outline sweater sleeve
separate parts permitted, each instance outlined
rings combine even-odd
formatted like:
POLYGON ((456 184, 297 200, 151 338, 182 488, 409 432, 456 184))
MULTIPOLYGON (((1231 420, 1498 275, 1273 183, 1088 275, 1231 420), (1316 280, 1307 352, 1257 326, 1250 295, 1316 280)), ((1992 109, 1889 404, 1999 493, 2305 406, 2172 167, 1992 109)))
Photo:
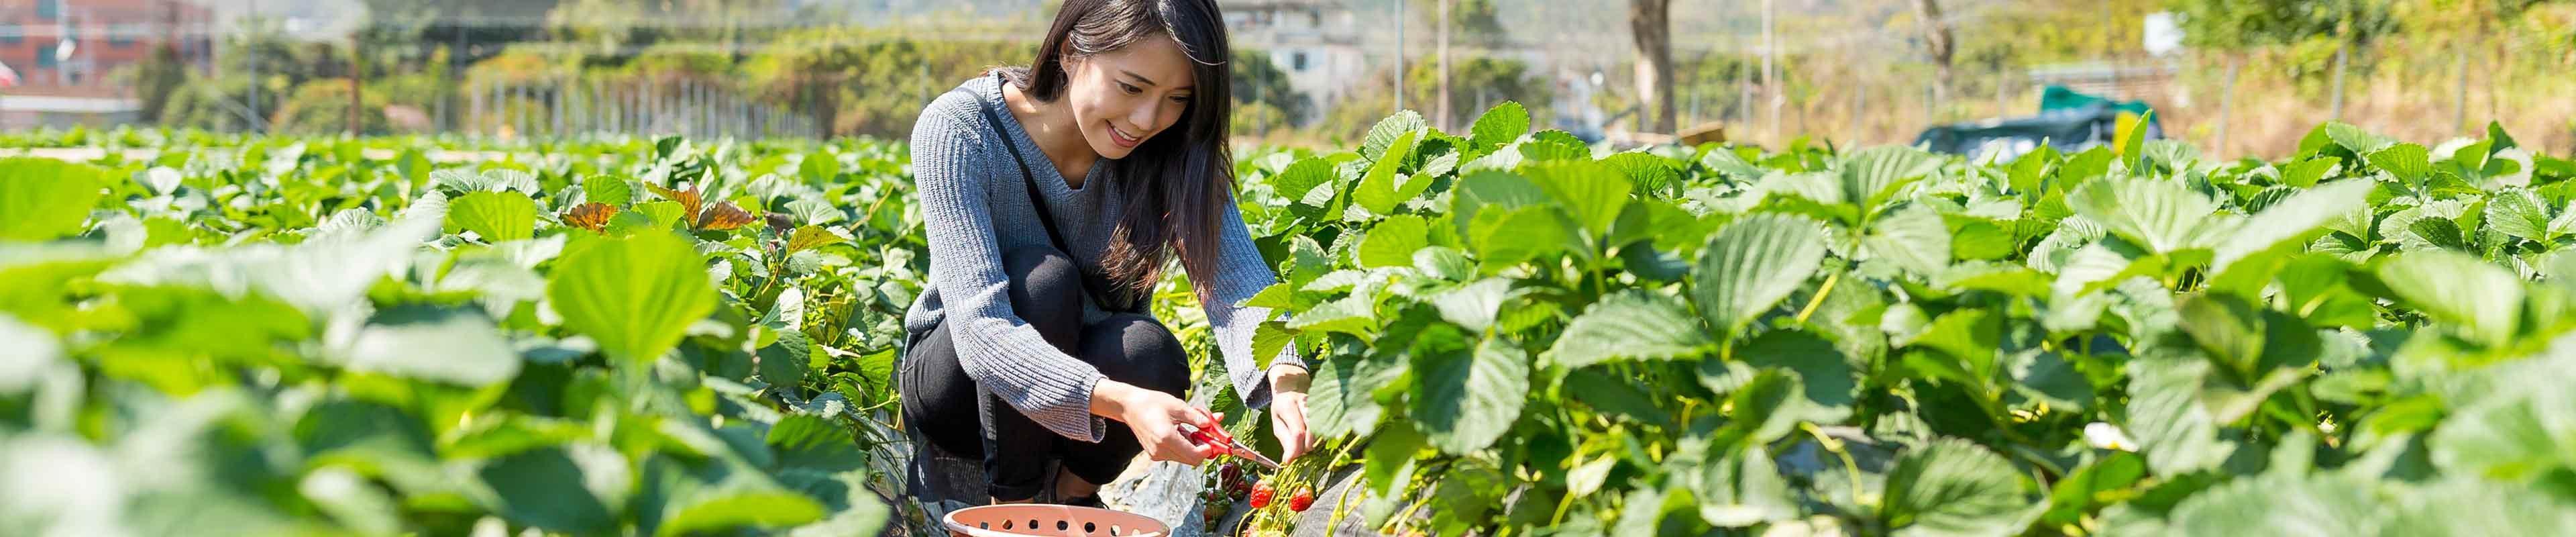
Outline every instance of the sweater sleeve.
POLYGON ((1219 214, 1219 277, 1191 273, 1192 282, 1215 282, 1214 303, 1203 305, 1213 329, 1217 345, 1225 361, 1230 380, 1248 408, 1264 408, 1270 403, 1271 395, 1267 372, 1271 369, 1289 368, 1306 369, 1307 365, 1292 345, 1283 349, 1269 369, 1260 368, 1260 362, 1270 357, 1254 356, 1252 341, 1256 327, 1276 314, 1270 308, 1241 306, 1241 303, 1276 282, 1277 276, 1254 244, 1239 208, 1229 203, 1219 214))
POLYGON ((987 164, 987 142, 972 111, 966 116, 926 114, 912 135, 914 174, 924 220, 936 287, 943 303, 944 319, 963 371, 980 385, 1041 425, 1065 437, 1098 443, 1106 431, 1106 422, 1088 412, 1093 389, 1104 376, 1093 366, 1068 355, 1046 342, 1035 328, 1016 315, 1009 301, 1009 282, 1003 270, 987 186, 994 174, 987 164))

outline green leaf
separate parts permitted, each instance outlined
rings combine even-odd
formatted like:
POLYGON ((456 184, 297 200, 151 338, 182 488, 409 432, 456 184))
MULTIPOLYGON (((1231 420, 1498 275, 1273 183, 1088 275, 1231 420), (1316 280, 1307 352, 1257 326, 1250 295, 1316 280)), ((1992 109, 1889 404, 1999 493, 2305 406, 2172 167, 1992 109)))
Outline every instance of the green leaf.
POLYGON ((2385 534, 2430 537, 2471 537, 2505 535, 2576 535, 2576 512, 2564 508, 2549 494, 2531 490, 2497 486, 2485 480, 2453 478, 2443 480, 2403 496, 2399 502, 2406 504, 2389 523, 2385 534))
POLYGON ((1319 360, 1311 376, 1308 398, 1310 422, 1316 435, 1323 438, 1355 433, 1365 435, 1376 429, 1377 423, 1384 414, 1384 408, 1373 398, 1372 391, 1380 387, 1396 383, 1407 370, 1401 361, 1372 356, 1330 356, 1319 360))
POLYGON ((630 210, 649 217, 652 227, 663 229, 669 229, 680 222, 685 216, 685 208, 676 202, 666 200, 640 203, 635 204, 630 210))
POLYGON ((1952 235, 1937 212, 1925 205, 1910 205, 1892 212, 1872 223, 1868 235, 1863 238, 1863 246, 1871 258, 1887 260, 1915 274, 1928 277, 1939 274, 1948 267, 1951 260, 1952 235))
POLYGON ((610 478, 631 481, 621 459, 594 464, 597 457, 576 458, 574 452, 558 447, 546 447, 505 457, 483 465, 478 474, 496 495, 495 512, 513 523, 566 533, 591 533, 605 531, 615 523, 609 500, 598 490, 585 485, 595 480, 610 478))
POLYGON ((1723 177, 1738 182, 1752 181, 1761 178, 1765 173, 1764 168, 1750 162, 1728 149, 1722 147, 1709 150, 1700 160, 1700 164, 1723 177))
POLYGON ((826 513, 821 505, 805 495, 781 490, 741 490, 721 493, 689 503, 668 515, 656 531, 655 535, 668 536, 700 534, 738 527, 777 528, 808 523, 822 519, 826 513))
POLYGON ((1422 217, 1411 215, 1398 215, 1387 219, 1372 226, 1358 248, 1358 264, 1363 268, 1402 267, 1413 265, 1415 252, 1428 246, 1428 224, 1422 217))
POLYGON ((1353 199, 1359 206, 1376 215, 1391 215, 1398 205, 1419 194, 1430 183, 1429 178, 1416 178, 1398 172, 1416 145, 1415 132, 1407 132, 1396 136, 1381 156, 1374 161, 1352 193, 1353 199))
POLYGON ((1479 146, 1486 147, 1500 146, 1517 139, 1529 130, 1531 122, 1529 114, 1520 103, 1513 101, 1505 101, 1494 106, 1485 112, 1475 121, 1470 130, 1472 141, 1479 146))
POLYGON ((2484 215, 2486 222, 2495 230, 2514 237, 2545 241, 2549 240, 2551 219, 2538 196, 2526 189, 2513 188, 2494 192, 2489 196, 2484 215))
POLYGON ((2251 304, 2233 294, 2206 294, 2183 300, 2177 307, 2178 327, 2190 335, 2202 349, 2229 365, 2239 374, 2252 374, 2266 346, 2266 332, 2261 313, 2251 304))
POLYGON ((1320 158, 1300 159, 1281 172, 1270 177, 1269 181, 1276 193, 1290 201, 1320 208, 1329 205, 1330 197, 1338 193, 1331 190, 1318 191, 1316 187, 1330 183, 1337 178, 1332 163, 1320 158), (1316 194, 1324 195, 1324 199, 1319 200, 1313 199, 1316 194))
POLYGON ((1692 298, 1711 325, 1731 339, 1747 324, 1769 310, 1801 286, 1817 271, 1826 251, 1820 223, 1804 217, 1773 214, 1759 214, 1736 221, 1712 236, 1692 274, 1692 298))
POLYGON ((102 195, 101 189, 105 186, 105 172, 96 167, 40 157, 0 158, 0 224, 0 241, 47 241, 81 231, 91 209, 102 195))
POLYGON ((2410 185, 2422 185, 2432 172, 2429 150, 2423 146, 2409 143, 2401 143, 2367 153, 2369 163, 2386 171, 2410 185))
POLYGON ((2171 516, 2177 535, 2382 535, 2380 528, 2385 509, 2372 498, 2372 485, 2335 474, 2305 474, 2278 472, 2229 481, 2189 497, 2176 506, 2171 516))
POLYGON ((2281 171, 2281 180, 2283 184, 2294 187, 2303 188, 2312 187, 2340 167, 2340 158, 2328 156, 2319 156, 2284 166, 2281 171))
POLYGON ((2142 114, 2134 115, 2126 113, 2119 114, 2116 119, 2117 139, 2115 145, 2118 149, 2124 165, 2135 175, 2144 175, 2145 170, 2141 168, 2145 153, 2142 147, 2146 140, 2146 132, 2148 127, 2154 124, 2152 111, 2142 114))
POLYGON ((1700 515, 1705 522, 1722 527, 1737 528, 1794 518, 1800 511, 1794 495, 1780 473, 1769 452, 1760 445, 1752 445, 1741 451, 1727 453, 1724 458, 1704 465, 1697 491, 1700 515))
POLYGON ((2570 454, 2576 452, 2576 398, 2559 389, 2533 389, 2524 394, 2477 403, 2444 418, 2432 437, 2431 457, 2435 464, 2454 475, 2520 482, 2576 468, 2570 454))
POLYGON ((1548 354, 1558 363, 1570 368, 1579 368, 1619 359, 1651 360, 1690 357, 1708 350, 1713 341, 1692 317, 1685 302, 1678 297, 1641 289, 1631 289, 1603 297, 1569 323, 1548 354))
POLYGON ((1373 310, 1373 304, 1367 301, 1366 297, 1354 296, 1324 303, 1293 316, 1287 323, 1288 328, 1306 332, 1341 332, 1363 337, 1370 337, 1378 326, 1373 310))
POLYGON ((1531 359, 1522 349, 1500 338, 1487 338, 1472 349, 1415 356, 1417 390, 1412 398, 1414 414, 1432 444, 1446 454, 1463 455, 1484 449, 1508 432, 1519 417, 1530 390, 1531 359))
POLYGON ((1627 177, 1595 161, 1570 160, 1535 163, 1524 166, 1522 170, 1542 190, 1549 194, 1554 204, 1564 209, 1579 227, 1597 239, 1606 237, 1609 229, 1618 219, 1634 188, 1627 177))
POLYGON ((1639 193, 1654 196, 1660 196, 1678 187, 1682 177, 1681 170, 1677 169, 1680 163, 1667 157, 1640 150, 1632 150, 1611 155, 1600 160, 1602 164, 1620 172, 1626 177, 1639 193))
POLYGON ((1832 343, 1812 333, 1801 330, 1774 330, 1763 334, 1742 346, 1733 356, 1739 361, 1701 360, 1698 372, 1698 382, 1718 395, 1730 394, 1750 382, 1752 374, 1762 370, 1778 370, 1794 373, 1808 404, 1815 412, 1800 418, 1821 423, 1837 423, 1848 417, 1859 392, 1852 364, 1832 343))
POLYGON ((533 237, 536 208, 532 200, 524 195, 504 192, 477 191, 465 194, 453 200, 448 213, 446 227, 451 233, 462 230, 474 232, 488 242, 498 242, 527 239, 533 237))
POLYGON ((587 202, 602 203, 619 207, 623 207, 633 202, 633 193, 631 185, 624 178, 608 175, 592 175, 583 180, 581 185, 587 202))
POLYGON ((1253 356, 1264 372, 1278 359, 1284 357, 1283 352, 1288 349, 1300 332, 1286 328, 1285 321, 1268 321, 1256 326, 1252 343, 1253 356))
POLYGON ((1566 228, 1565 222, 1553 207, 1531 206, 1500 212, 1489 211, 1480 215, 1472 235, 1477 254, 1491 273, 1492 268, 1512 264, 1565 250, 1575 239, 1574 231, 1566 228))
POLYGON ((1472 226, 1482 211, 1505 211, 1527 206, 1549 203, 1548 194, 1531 181, 1517 174, 1498 171, 1481 171, 1464 176, 1453 186, 1450 211, 1459 235, 1463 237, 1474 237, 1472 226))
POLYGON ((353 371, 375 372, 474 387, 479 387, 509 380, 517 376, 522 360, 490 320, 477 313, 455 310, 432 310, 415 306, 379 311, 358 334, 350 350, 346 366, 353 371))
POLYGON ((1374 161, 1378 160, 1397 144, 1397 140, 1405 135, 1416 134, 1428 128, 1428 123, 1421 114, 1412 110, 1402 110, 1383 119, 1371 127, 1363 140, 1359 153, 1364 158, 1374 161))
POLYGON ((2368 210, 2367 197, 2376 184, 2366 180, 2346 180, 2302 191, 2247 220, 2218 246, 2212 272, 2221 272, 2232 263, 2254 253, 2270 249, 2284 242, 2297 239, 2324 227, 2335 218, 2356 212, 2368 210))
POLYGON ((1514 280, 1507 278, 1487 278, 1432 295, 1428 300, 1445 320, 1475 332, 1483 332, 1493 326, 1499 309, 1504 301, 1521 294, 1513 289, 1514 280))
POLYGON ((1880 146, 1858 150, 1844 156, 1838 164, 1844 199, 1857 204, 1865 211, 1878 208, 1901 189, 1939 171, 1944 161, 1928 153, 1907 146, 1880 146))
POLYGON ((2170 477, 2216 466, 2235 452, 2236 444, 2217 438, 2218 424, 2198 396, 2211 364, 2205 360, 2191 359, 2156 358, 2133 360, 2129 368, 2128 391, 2131 397, 2122 428, 2135 437, 2155 474, 2170 477))
POLYGON ((2206 196, 2190 190, 2178 181, 2150 179, 2105 179, 2084 184, 2066 198, 2067 207, 2076 213, 2102 225, 2113 234, 2147 247, 2154 253, 2168 253, 2186 249, 2209 247, 2224 235, 2209 231, 2219 226, 2203 226, 2217 214, 2219 206, 2206 196))
POLYGON ((2395 142, 2371 133, 2357 126, 2340 122, 2329 122, 2319 127, 2327 139, 2357 155, 2369 155, 2393 144, 2395 142))
POLYGON ((763 442, 777 453, 775 461, 777 469, 834 473, 864 470, 869 460, 868 454, 857 442, 847 428, 821 415, 799 413, 786 415, 770 427, 763 442))
POLYGON ((804 383, 813 355, 813 345, 809 337, 799 330, 789 329, 778 331, 777 341, 770 345, 760 348, 756 354, 757 368, 763 380, 770 385, 791 394, 799 393, 799 387, 804 383))
POLYGON ((1885 521, 1896 535, 1917 536, 1986 535, 2014 535, 2022 533, 2043 507, 2035 493, 2037 487, 2005 458, 1963 439, 1945 438, 1902 454, 1886 476, 1885 521))
POLYGON ((1459 249, 1443 246, 1427 246, 1414 252, 1412 266, 1425 275, 1451 281, 1461 281, 1474 277, 1475 262, 1459 249))
POLYGON ((2430 250, 2403 254, 2378 267, 2376 274, 2395 298, 2436 320, 2459 326, 2479 341, 2492 345, 2505 344, 2513 339, 2520 324, 2525 292, 2521 280, 2509 271, 2468 254, 2444 250, 2430 250))
POLYGON ((814 151, 801 156, 797 174, 806 182, 812 184, 828 184, 835 180, 841 172, 841 165, 834 153, 827 151, 814 151))
POLYGON ((547 296, 567 329, 592 337, 606 355, 625 364, 645 364, 674 348, 689 325, 714 311, 718 299, 706 271, 704 258, 684 240, 668 233, 644 232, 628 237, 599 239, 577 242, 558 261, 548 279, 547 296))

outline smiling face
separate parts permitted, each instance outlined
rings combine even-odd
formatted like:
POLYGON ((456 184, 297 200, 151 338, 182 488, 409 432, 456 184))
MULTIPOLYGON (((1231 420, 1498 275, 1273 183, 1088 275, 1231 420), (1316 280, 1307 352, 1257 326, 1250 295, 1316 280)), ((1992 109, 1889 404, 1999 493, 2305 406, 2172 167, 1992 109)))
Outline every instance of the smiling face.
POLYGON ((1194 64, 1177 42, 1165 36, 1150 36, 1118 50, 1070 59, 1066 62, 1067 72, 1066 101, 1087 145, 1104 158, 1121 159, 1132 153, 1138 146, 1180 122, 1194 95, 1194 64))

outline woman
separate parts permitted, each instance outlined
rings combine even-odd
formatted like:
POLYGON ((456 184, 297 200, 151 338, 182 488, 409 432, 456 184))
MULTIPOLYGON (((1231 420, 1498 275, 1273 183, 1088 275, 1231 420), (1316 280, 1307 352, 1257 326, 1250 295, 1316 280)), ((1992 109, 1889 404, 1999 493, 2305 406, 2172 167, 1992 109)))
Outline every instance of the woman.
POLYGON ((1219 418, 1180 399, 1191 383, 1187 359, 1173 333, 1147 314, 1151 289, 1172 259, 1186 271, 1205 310, 1235 388, 1250 408, 1268 406, 1287 461, 1311 445, 1304 418, 1307 371, 1301 358, 1285 352, 1265 371, 1251 349, 1253 328, 1275 312, 1236 306, 1276 280, 1253 245, 1233 198, 1228 136, 1230 50, 1214 0, 1067 0, 1029 67, 996 69, 939 97, 921 114, 910 142, 930 247, 930 283, 906 316, 912 341, 900 374, 905 423, 945 454, 981 458, 991 502, 1053 502, 1097 506, 1097 488, 1116 477, 1140 451, 1153 459, 1196 465, 1220 451, 1191 441, 1179 427, 1216 428, 1219 418))

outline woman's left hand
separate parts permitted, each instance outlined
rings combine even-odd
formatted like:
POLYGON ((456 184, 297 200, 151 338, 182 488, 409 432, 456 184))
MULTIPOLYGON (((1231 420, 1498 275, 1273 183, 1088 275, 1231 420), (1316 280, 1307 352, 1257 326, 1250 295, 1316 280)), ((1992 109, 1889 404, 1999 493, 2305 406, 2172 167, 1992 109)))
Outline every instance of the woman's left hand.
POLYGON ((1281 464, 1287 464, 1311 449, 1314 441, 1308 427, 1306 408, 1309 374, 1304 368, 1273 368, 1270 380, 1273 392, 1270 407, 1271 422, 1274 434, 1282 446, 1281 464))

